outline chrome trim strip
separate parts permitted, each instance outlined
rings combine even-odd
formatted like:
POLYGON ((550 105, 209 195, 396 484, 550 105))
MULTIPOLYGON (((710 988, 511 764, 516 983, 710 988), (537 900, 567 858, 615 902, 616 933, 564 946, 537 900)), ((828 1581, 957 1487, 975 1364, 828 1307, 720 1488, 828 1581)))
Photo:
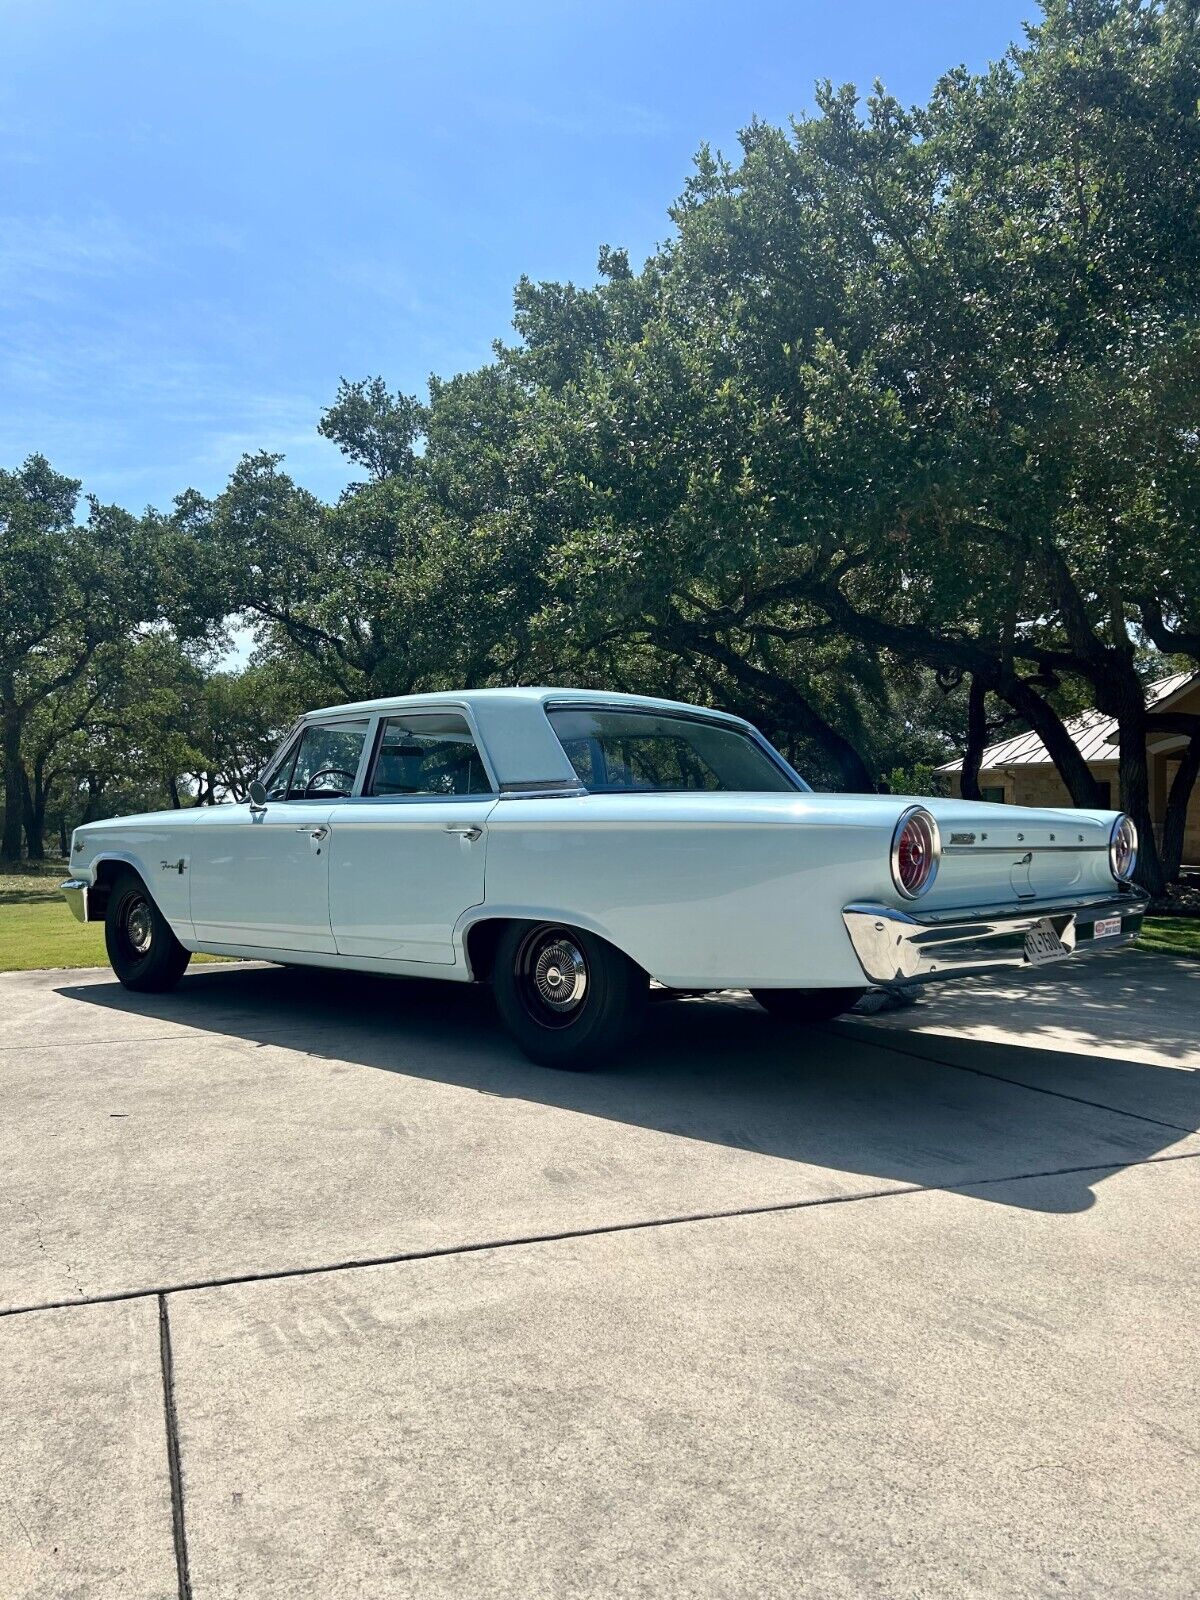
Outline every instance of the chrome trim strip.
POLYGON ((1095 844, 1083 844, 1061 845, 1054 843, 1039 844, 1035 842, 1006 845, 943 845, 942 854, 967 856, 987 854, 1011 854, 1024 849, 1032 850, 1035 854, 1046 853, 1088 853, 1106 850, 1108 846, 1107 841, 1095 844))
POLYGON ((920 913, 874 903, 854 903, 843 908, 843 921, 866 980, 875 985, 912 984, 1028 965, 1024 951, 1024 936, 1044 919, 1049 919, 1069 952, 1092 943, 1094 922, 1105 917, 1121 916, 1122 934, 1103 939, 1104 947, 1124 943, 1139 933, 1148 897, 1139 890, 1120 887, 1113 894, 1056 904, 1009 904, 991 908, 920 913))
POLYGON ((590 792, 581 785, 573 786, 565 779, 561 787, 552 787, 543 782, 526 785, 515 783, 502 785, 498 798, 500 802, 526 799, 557 798, 576 798, 585 796, 590 792))
POLYGON ((77 920, 84 923, 92 920, 89 915, 90 907, 89 902, 91 885, 87 880, 80 878, 70 878, 59 885, 59 890, 77 920))

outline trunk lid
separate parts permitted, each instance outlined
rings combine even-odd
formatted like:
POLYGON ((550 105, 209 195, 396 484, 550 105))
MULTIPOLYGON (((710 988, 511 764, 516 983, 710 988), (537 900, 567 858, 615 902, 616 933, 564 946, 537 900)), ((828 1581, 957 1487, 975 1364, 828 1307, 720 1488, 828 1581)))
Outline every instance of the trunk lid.
POLYGON ((1117 813, 1021 807, 974 802, 935 799, 923 802, 938 821, 943 852, 936 881, 922 901, 930 906, 982 905, 1027 901, 1031 903, 1112 890, 1113 881, 1109 864, 1109 836, 1117 813))

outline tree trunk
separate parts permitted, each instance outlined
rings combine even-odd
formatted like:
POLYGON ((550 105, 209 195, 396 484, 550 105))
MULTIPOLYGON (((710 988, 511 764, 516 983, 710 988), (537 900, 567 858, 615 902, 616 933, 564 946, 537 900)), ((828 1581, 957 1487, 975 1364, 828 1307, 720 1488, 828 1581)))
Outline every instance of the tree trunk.
POLYGON ((58 820, 59 846, 60 854, 64 859, 68 857, 69 851, 69 843, 67 835, 65 813, 60 813, 58 820))
POLYGON ((1102 796, 1086 762, 1062 720, 1054 710, 1032 687, 1013 672, 1008 671, 998 675, 996 690, 1018 714, 1027 720, 1042 741, 1076 806, 1098 808, 1102 806, 1102 796))
POLYGON ((1119 758, 1120 806, 1131 818, 1137 828, 1139 843, 1136 879, 1153 897, 1165 893, 1166 884, 1153 825, 1149 795, 1149 769, 1146 750, 1147 716, 1143 686, 1131 669, 1116 691, 1118 728, 1120 737, 1119 758))
POLYGON ((1189 801, 1200 771, 1200 735, 1193 735, 1183 754, 1169 791, 1162 841, 1162 870, 1166 881, 1175 881, 1179 878, 1185 841, 1186 818, 1189 801))
POLYGON ((20 858, 23 815, 24 771, 21 756, 21 719, 14 703, 15 693, 13 685, 6 684, 3 710, 2 749, 5 805, 3 834, 0 838, 0 860, 14 862, 20 858))
POLYGON ((666 648, 679 648, 681 643, 722 666, 744 694, 759 707, 766 708, 777 725, 811 740, 820 746, 837 772, 839 792, 875 792, 875 785, 863 759, 853 744, 824 718, 794 684, 783 675, 751 663, 722 641, 693 629, 683 639, 683 627, 675 627, 666 648))
POLYGON ((174 775, 169 775, 167 779, 167 785, 172 808, 175 809, 182 809, 182 804, 177 779, 174 775))
POLYGON ((44 837, 45 825, 45 811, 44 804, 40 804, 31 793, 27 792, 23 809, 23 822, 28 860, 41 862, 45 859, 44 837))
POLYGON ((28 860, 41 862, 45 859, 44 839, 47 795, 41 773, 35 770, 34 780, 31 784, 27 771, 22 773, 22 810, 28 860))
POLYGON ((960 777, 960 793, 963 798, 974 801, 982 801, 982 796, 979 783, 979 772, 987 736, 986 713, 986 700, 987 686, 980 674, 972 674, 968 699, 968 730, 960 777))

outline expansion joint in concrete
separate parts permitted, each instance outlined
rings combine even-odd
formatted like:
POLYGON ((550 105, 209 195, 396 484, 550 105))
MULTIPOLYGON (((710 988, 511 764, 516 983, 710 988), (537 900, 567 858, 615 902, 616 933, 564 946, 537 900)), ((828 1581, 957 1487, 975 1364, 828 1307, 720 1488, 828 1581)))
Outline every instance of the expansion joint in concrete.
POLYGON ((166 1293, 157 1294, 159 1319, 160 1353, 174 1547, 179 1600, 192 1600, 184 1511, 183 1484, 174 1384, 174 1375, 169 1316, 166 1293))
POLYGON ((1073 1175, 1096 1173, 1108 1174, 1176 1162, 1200 1160, 1200 1152, 1182 1151, 1130 1161, 1112 1160, 982 1177, 938 1184, 901 1184, 886 1188, 798 1200, 661 1216, 481 1240, 385 1254, 182 1281, 161 1287, 120 1290, 80 1298, 13 1306, 0 1310, 0 1319, 75 1308, 79 1306, 116 1303, 158 1296, 160 1304, 160 1325, 168 1328, 163 1367, 169 1354, 169 1334, 165 1306, 165 1296, 260 1283, 307 1278, 387 1266, 572 1241, 596 1237, 781 1214, 869 1201, 894 1200, 936 1192, 967 1194, 978 1189, 1073 1175))

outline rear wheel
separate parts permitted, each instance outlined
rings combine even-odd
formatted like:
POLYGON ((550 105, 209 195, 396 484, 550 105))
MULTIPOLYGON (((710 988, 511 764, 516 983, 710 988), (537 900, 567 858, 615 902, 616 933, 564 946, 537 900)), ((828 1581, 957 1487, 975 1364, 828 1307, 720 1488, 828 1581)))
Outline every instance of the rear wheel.
POLYGON ((190 960, 190 953, 179 942, 154 902, 140 877, 132 871, 124 871, 114 882, 110 891, 105 918, 105 940, 110 963, 120 982, 129 989, 144 992, 162 992, 176 986, 190 960))
POLYGON ((793 1024, 812 1023, 828 1020, 849 1010, 867 990, 860 988, 815 988, 811 989, 767 989, 751 991, 755 999, 777 1021, 793 1024))
POLYGON ((493 987, 501 1018, 526 1055, 539 1064, 571 1070, 586 1070, 609 1060, 617 1049, 632 1037, 642 1017, 648 990, 646 974, 620 952, 592 934, 560 924, 512 924, 500 937, 493 970, 493 987))

